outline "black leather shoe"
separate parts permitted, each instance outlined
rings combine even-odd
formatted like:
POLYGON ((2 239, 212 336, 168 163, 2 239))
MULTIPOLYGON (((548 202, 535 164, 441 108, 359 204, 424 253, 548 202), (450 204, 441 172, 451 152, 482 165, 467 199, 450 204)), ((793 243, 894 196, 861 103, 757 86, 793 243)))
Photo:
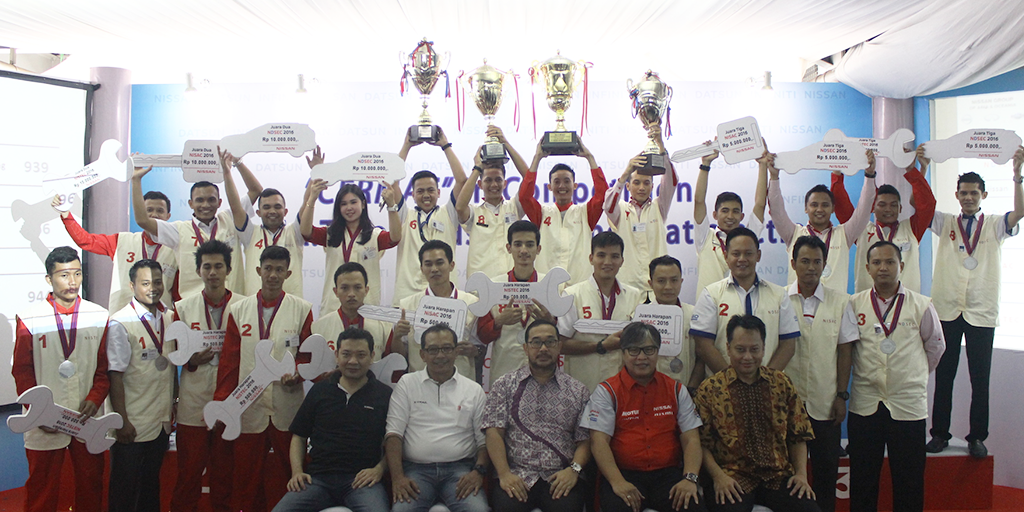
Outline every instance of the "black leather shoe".
POLYGON ((925 445, 926 452, 931 453, 939 453, 943 451, 949 444, 948 440, 946 440, 936 437, 932 437, 930 441, 925 445))
POLYGON ((988 451, 984 443, 980 440, 973 440, 969 442, 969 454, 973 457, 978 459, 982 459, 988 456, 988 451))

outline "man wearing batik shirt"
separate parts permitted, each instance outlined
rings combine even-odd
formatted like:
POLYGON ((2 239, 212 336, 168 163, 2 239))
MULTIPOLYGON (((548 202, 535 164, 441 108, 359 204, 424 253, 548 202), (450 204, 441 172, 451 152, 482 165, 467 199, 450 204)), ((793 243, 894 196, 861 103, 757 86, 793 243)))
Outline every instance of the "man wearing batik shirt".
POLYGON ((538 319, 526 329, 524 349, 529 363, 493 382, 487 398, 482 425, 485 430, 488 453, 499 479, 499 488, 494 490, 491 500, 492 509, 507 512, 528 512, 537 508, 545 512, 563 511, 578 512, 583 508, 586 484, 578 485, 580 472, 589 459, 589 431, 579 425, 590 393, 586 386, 557 368, 561 344, 556 326, 550 321, 538 319))
POLYGON ((802 401, 792 383, 784 373, 762 365, 766 327, 763 321, 752 315, 737 315, 730 319, 727 330, 730 365, 703 382, 696 393, 695 403, 702 420, 701 441, 704 453, 704 468, 714 483, 705 486, 705 498, 709 511, 750 511, 756 503, 774 510, 792 512, 820 512, 807 479, 807 441, 813 439, 812 428, 802 401))

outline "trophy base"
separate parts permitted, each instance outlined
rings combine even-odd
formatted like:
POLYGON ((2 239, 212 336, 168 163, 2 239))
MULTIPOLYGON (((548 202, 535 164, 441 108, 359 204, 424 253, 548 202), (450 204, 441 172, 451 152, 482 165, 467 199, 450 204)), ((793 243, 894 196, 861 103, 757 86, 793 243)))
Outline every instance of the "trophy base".
POLYGON ((666 155, 662 154, 644 154, 647 158, 645 165, 636 170, 637 174, 652 176, 662 175, 667 172, 666 161, 666 155))
POLYGON ((439 137, 439 127, 436 125, 414 125, 409 127, 407 135, 409 140, 415 142, 436 142, 439 137))
POLYGON ((580 150, 580 143, 577 133, 573 131, 554 131, 544 133, 541 145, 542 150, 550 155, 577 155, 580 150))
POLYGON ((504 163, 509 160, 505 146, 499 142, 488 142, 483 145, 481 150, 480 157, 483 162, 500 162, 504 163))

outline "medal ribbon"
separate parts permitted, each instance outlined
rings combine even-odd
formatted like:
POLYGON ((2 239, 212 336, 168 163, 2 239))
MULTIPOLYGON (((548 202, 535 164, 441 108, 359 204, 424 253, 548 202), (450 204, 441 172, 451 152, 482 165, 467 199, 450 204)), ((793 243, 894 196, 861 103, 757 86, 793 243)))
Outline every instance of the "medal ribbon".
POLYGON ((282 225, 277 234, 274 235, 271 242, 268 242, 267 237, 267 232, 266 228, 261 227, 263 235, 264 243, 264 248, 271 246, 271 245, 276 246, 285 229, 285 225, 282 225))
POLYGON ((878 303, 878 296, 873 287, 870 294, 872 299, 873 309, 880 323, 886 337, 890 337, 896 326, 901 313, 905 297, 905 294, 899 294, 898 298, 892 301, 884 314, 880 310, 878 303), (886 317, 893 311, 893 320, 886 326, 886 317), (893 310, 895 305, 895 312, 893 310))
POLYGON ((66 334, 61 316, 57 310, 55 297, 51 303, 53 307, 55 320, 65 360, 68 360, 76 347, 77 339, 77 325, 79 309, 81 298, 77 296, 75 302, 72 308, 72 317, 70 329, 71 331, 70 336, 66 334))
POLYGON ((342 313, 341 307, 339 308, 338 313, 340 319, 342 320, 344 329, 347 329, 354 324, 358 326, 358 328, 363 329, 364 327, 364 319, 361 315, 357 315, 357 321, 353 323, 348 320, 342 313))
MULTIPOLYGON (((195 217, 192 221, 192 226, 195 232, 196 238, 200 245, 206 242, 204 238, 200 229, 195 222, 195 217)), ((211 233, 211 239, 215 239, 217 231, 218 225, 215 217, 212 224, 211 233)))
MULTIPOLYGON (((423 230, 424 223, 421 219, 422 210, 417 206, 417 226, 419 233, 422 242, 426 243, 428 240, 425 236, 423 230)), ((438 211, 438 207, 434 206, 436 207, 427 214, 426 222, 428 225, 434 212, 438 211)))
POLYGON ((350 237, 350 241, 346 244, 344 240, 342 241, 341 246, 343 253, 343 257, 345 262, 349 262, 351 259, 351 254, 355 244, 356 240, 361 232, 361 226, 356 229, 355 233, 349 233, 347 226, 345 231, 350 237))
MULTIPOLYGON (((830 246, 831 239, 834 232, 834 229, 830 222, 828 235, 824 241, 825 241, 826 250, 824 256, 827 262, 828 256, 828 250, 830 246)), ((816 236, 820 239, 823 233, 818 231, 808 224, 807 228, 810 233, 816 236)))
POLYGON ((606 305, 605 296, 599 290, 599 294, 601 298, 602 306, 602 320, 611 320, 612 315, 616 304, 616 296, 620 290, 617 281, 616 281, 611 291, 611 295, 609 300, 606 305))
POLYGON ((142 254, 144 259, 150 259, 157 260, 159 252, 162 247, 162 245, 154 243, 155 248, 151 259, 148 254, 147 247, 148 245, 147 240, 151 240, 148 234, 144 232, 142 239, 142 254))
MULTIPOLYGON (((258 324, 260 336, 260 340, 269 339, 270 329, 275 318, 283 301, 284 292, 282 292, 277 301, 276 305, 275 305, 269 321, 264 324, 262 311, 258 312, 258 324)), ((262 296, 262 290, 257 293, 257 301, 262 309, 264 302, 262 296)))
POLYGON ((154 330, 148 321, 144 317, 142 313, 141 315, 135 306, 134 300, 131 304, 133 309, 140 320, 157 349, 158 353, 162 355, 162 350, 164 343, 163 317, 160 315, 154 315, 160 317, 160 329, 161 331, 159 336, 157 336, 154 330))
POLYGON ((974 228, 974 232, 970 241, 963 225, 963 215, 961 214, 958 218, 958 227, 968 256, 972 256, 979 242, 981 230, 984 220, 984 214, 979 214, 976 227, 974 228))
POLYGON ((894 239, 896 233, 898 228, 898 224, 894 224, 890 229, 890 233, 888 237, 884 236, 883 226, 878 223, 875 224, 876 230, 876 234, 879 240, 884 240, 890 242, 894 239))
POLYGON ((231 290, 227 290, 224 296, 219 303, 212 303, 207 296, 204 289, 202 293, 205 305, 204 311, 208 329, 215 330, 221 330, 226 311, 222 312, 220 322, 214 327, 210 310, 224 308, 230 299, 232 294, 231 290))
POLYGON ((724 240, 722 240, 721 236, 721 232, 716 230, 715 235, 717 240, 719 241, 721 252, 723 259, 726 259, 726 244, 724 240))

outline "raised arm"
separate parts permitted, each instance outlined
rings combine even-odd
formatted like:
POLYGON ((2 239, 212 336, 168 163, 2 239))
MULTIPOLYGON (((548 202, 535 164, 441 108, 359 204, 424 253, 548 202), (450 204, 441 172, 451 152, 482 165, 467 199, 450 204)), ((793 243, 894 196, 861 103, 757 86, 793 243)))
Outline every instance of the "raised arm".
POLYGON ((539 226, 541 222, 542 211, 540 203, 534 196, 534 191, 537 180, 537 171, 541 160, 548 155, 544 152, 540 141, 537 146, 531 165, 520 186, 518 193, 519 200, 525 214, 530 221, 539 226))
POLYGON ((1007 230, 1013 230, 1024 215, 1024 190, 1022 190, 1022 164, 1024 164, 1024 146, 1019 146, 1013 157, 1014 205, 1014 210, 1010 212, 1007 218, 1007 230))
POLYGON ((399 211, 393 208, 401 202, 402 193, 398 179, 392 183, 382 192, 382 196, 388 208, 388 222, 389 226, 388 236, 392 247, 400 242, 402 238, 402 223, 399 211))
POLYGON ((834 198, 834 212, 840 224, 848 222, 854 211, 854 206, 851 201, 845 186, 844 179, 845 175, 838 171, 831 172, 831 182, 830 189, 834 198))
MULTIPOLYGON (((759 164, 757 181, 755 187, 755 198, 752 213, 763 225, 765 221, 764 212, 767 200, 767 162, 763 153, 762 158, 757 160, 759 164)), ((765 152, 768 152, 766 143, 762 137, 762 142, 765 148, 765 152)))
POLYGON ((927 170, 930 160, 924 156, 924 145, 920 144, 917 150, 917 160, 921 161, 921 169, 919 171, 914 162, 905 170, 904 177, 912 186, 912 197, 911 202, 915 209, 915 213, 911 216, 910 221, 913 233, 919 242, 929 227, 936 209, 936 199, 924 174, 927 170))
POLYGON ((142 189, 141 180, 148 172, 152 170, 152 165, 144 168, 136 167, 133 172, 131 190, 133 211, 137 225, 153 237, 157 236, 158 229, 156 220, 149 218, 146 210, 144 196, 142 189))
POLYGON ((262 193, 264 187, 248 168, 239 158, 236 162, 240 175, 247 189, 249 204, 255 204, 262 193))
POLYGON ((300 213, 300 231, 304 239, 309 239, 313 233, 313 215, 315 203, 321 192, 327 188, 327 181, 320 179, 315 179, 310 181, 307 187, 303 207, 304 211, 300 213))
POLYGON ((638 155, 629 160, 625 167, 624 172, 610 189, 606 193, 604 199, 603 208, 610 225, 617 226, 621 213, 620 202, 619 200, 634 170, 645 165, 647 157, 638 155))
POLYGON ((857 207, 848 222, 844 223, 847 242, 848 246, 852 246, 855 242, 858 236, 865 230, 874 204, 876 188, 875 183, 875 158, 874 153, 870 150, 865 150, 869 165, 864 171, 864 182, 857 207))
POLYGON ((461 163, 456 155, 443 130, 438 126, 439 137, 437 141, 430 144, 442 147, 454 179, 453 196, 457 197, 468 180, 461 163))
POLYGON ((231 170, 234 165, 238 163, 238 159, 226 151, 221 151, 220 147, 217 148, 223 174, 225 193, 227 197, 234 223, 236 229, 240 231, 244 229, 249 221, 248 216, 242 203, 239 198, 232 174, 231 170))
POLYGON ((528 165, 522 157, 507 140, 501 129, 495 126, 489 126, 485 135, 496 137, 505 147, 509 154, 511 160, 520 176, 525 176, 529 169, 528 165))
POLYGON ((471 171, 468 181, 468 186, 464 186, 456 196, 456 208, 459 223, 464 224, 470 219, 471 215, 470 201, 478 181, 482 176, 482 160, 480 156, 482 146, 474 152, 474 166, 471 171))
MULTIPOLYGON (((709 172, 711 162, 718 157, 719 153, 716 149, 711 155, 706 155, 702 157, 701 164, 702 169, 698 170, 697 182, 694 191, 693 197, 694 211, 693 215, 695 224, 699 224, 703 223, 707 216, 706 199, 709 172)), ((712 141, 706 141, 704 145, 710 145, 712 141)))
POLYGON ((795 224, 790 218, 786 209, 779 182, 779 171, 774 165, 774 154, 769 153, 764 157, 766 160, 767 170, 770 176, 767 198, 770 215, 774 224, 775 228, 784 242, 788 245, 795 231, 795 224))
POLYGON ((595 228, 603 212, 605 196, 609 187, 606 179, 594 156, 581 140, 580 143, 580 150, 578 155, 586 159, 591 170, 593 185, 593 194, 587 203, 587 210, 589 226, 592 231, 595 228))

